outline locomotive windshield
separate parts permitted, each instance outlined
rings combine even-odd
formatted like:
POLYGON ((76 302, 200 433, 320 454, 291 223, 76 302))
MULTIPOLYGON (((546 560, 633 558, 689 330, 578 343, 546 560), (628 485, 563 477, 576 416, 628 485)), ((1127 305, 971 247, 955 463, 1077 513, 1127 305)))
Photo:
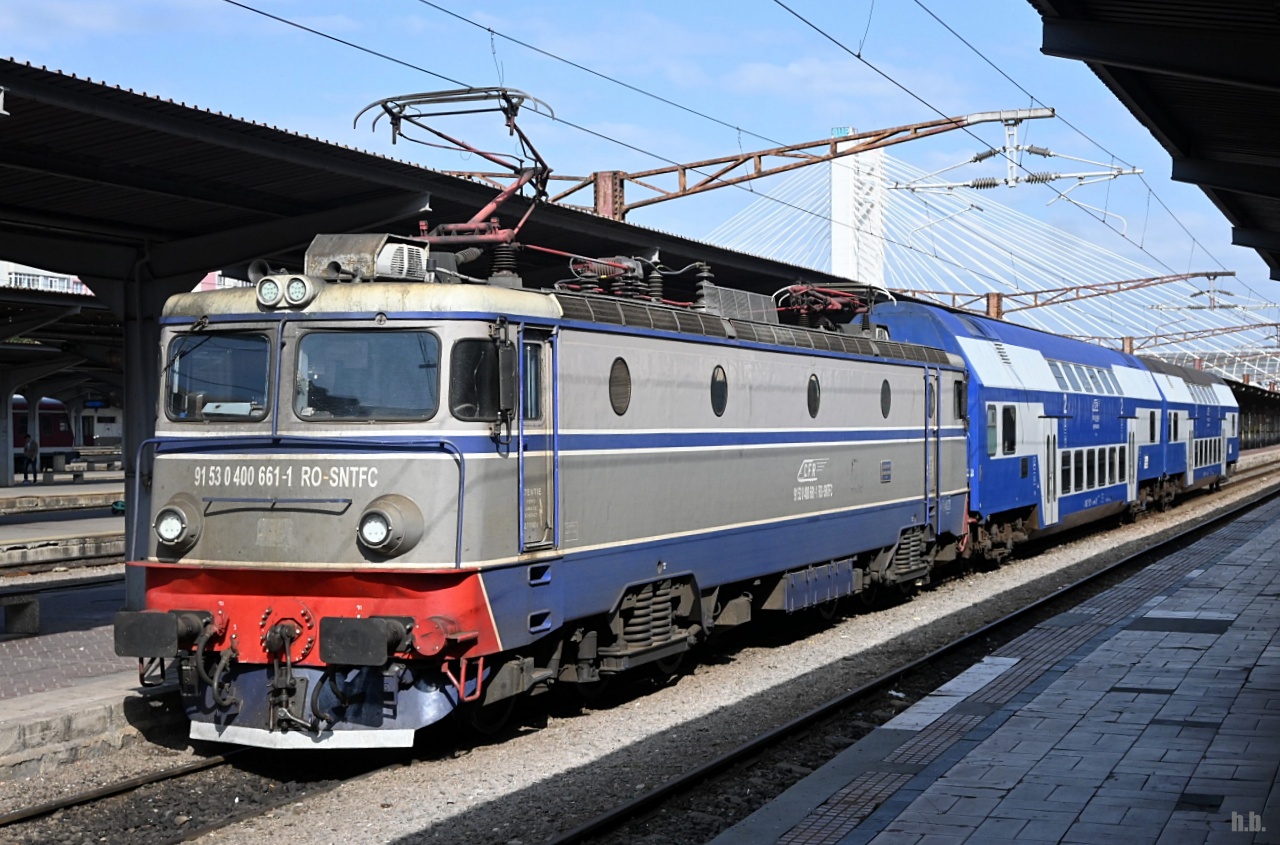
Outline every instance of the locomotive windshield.
POLYGON ((179 335, 169 345, 165 371, 167 376, 166 411, 169 418, 178 421, 197 421, 234 418, 260 420, 266 416, 270 363, 270 343, 265 335, 241 333, 203 333, 179 335))
POLYGON ((302 420, 317 421, 352 418, 391 421, 418 421, 430 419, 436 413, 439 395, 440 340, 433 333, 425 331, 383 332, 348 331, 315 331, 302 336, 299 346, 294 405, 295 412, 302 420))

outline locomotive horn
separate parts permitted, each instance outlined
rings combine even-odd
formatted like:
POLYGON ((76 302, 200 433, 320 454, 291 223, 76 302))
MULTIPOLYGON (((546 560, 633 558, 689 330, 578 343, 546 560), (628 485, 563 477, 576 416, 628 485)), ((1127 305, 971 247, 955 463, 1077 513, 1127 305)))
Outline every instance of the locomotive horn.
POLYGON ((252 261, 248 266, 247 273, 250 282, 256 285, 264 276, 271 275, 272 271, 268 262, 264 259, 259 258, 252 261))

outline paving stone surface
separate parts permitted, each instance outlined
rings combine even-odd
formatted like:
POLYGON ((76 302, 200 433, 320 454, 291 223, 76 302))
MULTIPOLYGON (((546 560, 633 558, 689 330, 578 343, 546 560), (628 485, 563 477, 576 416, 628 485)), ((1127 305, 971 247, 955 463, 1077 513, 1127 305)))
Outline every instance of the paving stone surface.
POLYGON ((1220 843, 1280 843, 1280 501, 1265 506, 997 650, 965 683, 963 676, 858 743, 779 800, 716 839, 713 845, 915 845, 1004 842, 1170 845, 1220 843), (997 706, 990 716, 971 716, 953 710, 963 703, 997 706), (899 774, 903 762, 925 767, 916 775, 899 774), (832 774, 845 774, 844 787, 831 794, 832 774))

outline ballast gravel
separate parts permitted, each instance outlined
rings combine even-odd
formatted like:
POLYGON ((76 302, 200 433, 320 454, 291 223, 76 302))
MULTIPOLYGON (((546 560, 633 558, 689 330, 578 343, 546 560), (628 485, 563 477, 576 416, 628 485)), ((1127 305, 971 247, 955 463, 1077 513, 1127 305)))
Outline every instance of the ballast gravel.
MULTIPOLYGON (((334 790, 201 837, 205 845, 238 845, 271 841, 295 843, 493 843, 497 845, 535 845, 588 820, 606 808, 642 794, 683 771, 867 681, 1125 555, 1156 537, 1204 520, 1233 503, 1280 481, 1278 472, 1230 484, 1220 493, 1195 496, 1169 512, 1150 515, 1138 523, 1076 539, 992 571, 963 573, 893 607, 848 616, 825 628, 810 614, 794 616, 786 627, 765 625, 725 645, 707 649, 694 670, 667 684, 635 682, 579 709, 552 695, 532 702, 516 716, 516 727, 486 745, 458 739, 454 729, 427 730, 413 762, 378 771, 334 790)), ((190 753, 179 740, 172 748, 138 743, 113 754, 25 780, 0 783, 0 812, 184 761, 190 753)), ((296 755, 299 779, 307 780, 308 755, 296 755)), ((1241 470, 1275 457, 1267 454, 1246 457, 1241 470)))

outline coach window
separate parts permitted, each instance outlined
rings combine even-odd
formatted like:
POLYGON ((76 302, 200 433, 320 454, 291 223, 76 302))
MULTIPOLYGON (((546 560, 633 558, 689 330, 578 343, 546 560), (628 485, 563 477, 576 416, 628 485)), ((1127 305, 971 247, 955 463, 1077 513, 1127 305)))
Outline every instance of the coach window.
POLYGON ((1068 382, 1064 377, 1060 367, 1056 361, 1049 361, 1048 364, 1053 375, 1061 390, 1066 391, 1068 388, 1068 382))
POLYGON ((1173 428, 1172 431, 1172 442, 1176 442, 1180 440, 1179 425, 1181 413, 1175 412, 1171 415, 1173 428))
POLYGON ((998 440, 997 421, 997 410, 995 405, 987 405, 987 452, 988 456, 994 456, 997 451, 998 440))
POLYGON ((1013 454, 1016 450, 1016 408, 1012 406, 1004 406, 1002 410, 1002 453, 1007 454, 1013 454))
POLYGON ((1108 449, 1108 459, 1107 463, 1108 475, 1108 483, 1113 485, 1117 483, 1117 450, 1115 446, 1108 449))
POLYGON ((1119 447, 1118 466, 1119 477, 1122 482, 1127 481, 1126 463, 1127 457, 1127 447, 1124 446, 1119 447))
POLYGON ((1093 390, 1084 368, 1078 365, 1072 365, 1073 369, 1077 375, 1081 384, 1083 392, 1092 393, 1093 390))
POLYGON ((725 370, 718 364, 714 369, 711 380, 710 393, 712 409, 718 418, 723 415, 727 406, 727 379, 725 370))
POLYGON ((1097 372, 1094 368, 1088 368, 1086 371, 1093 385, 1095 393, 1101 394, 1105 393, 1097 372))
POLYGON ((1076 450, 1076 456, 1074 460, 1074 488, 1077 492, 1085 489, 1084 483, 1085 479, 1084 473, 1085 469, 1085 455, 1083 450, 1076 450))
POLYGON ((1070 364, 1063 363, 1062 367, 1067 378, 1071 385, 1071 388, 1078 393, 1081 389, 1078 379, 1070 364))
POLYGON ((883 418, 888 419, 891 410, 892 394, 890 384, 887 379, 882 382, 880 394, 880 406, 883 418))
POLYGON ((610 403, 613 410, 618 416, 624 415, 628 409, 631 397, 632 383, 628 365, 623 358, 619 357, 614 359, 610 370, 608 388, 610 403))
POLYGON ((1088 449, 1085 456, 1086 474, 1086 489, 1093 489, 1096 485, 1096 476, 1095 453, 1095 449, 1088 449))
POLYGON ((808 381, 807 392, 807 405, 809 414, 811 418, 816 418, 820 409, 821 393, 820 383, 816 374, 811 374, 808 381))
POLYGON ((966 420, 967 415, 967 390, 965 382, 960 379, 953 383, 954 419, 958 421, 966 420))
POLYGON ((1156 412, 1152 411, 1149 414, 1149 441, 1147 442, 1153 443, 1157 442, 1156 425, 1156 412))
POLYGON ((1061 493, 1064 495, 1071 493, 1071 451, 1065 451, 1061 453, 1061 493))
POLYGON ((1097 456, 1098 487, 1102 487, 1106 485, 1106 472, 1105 463, 1107 450, 1104 448, 1099 448, 1097 456))

